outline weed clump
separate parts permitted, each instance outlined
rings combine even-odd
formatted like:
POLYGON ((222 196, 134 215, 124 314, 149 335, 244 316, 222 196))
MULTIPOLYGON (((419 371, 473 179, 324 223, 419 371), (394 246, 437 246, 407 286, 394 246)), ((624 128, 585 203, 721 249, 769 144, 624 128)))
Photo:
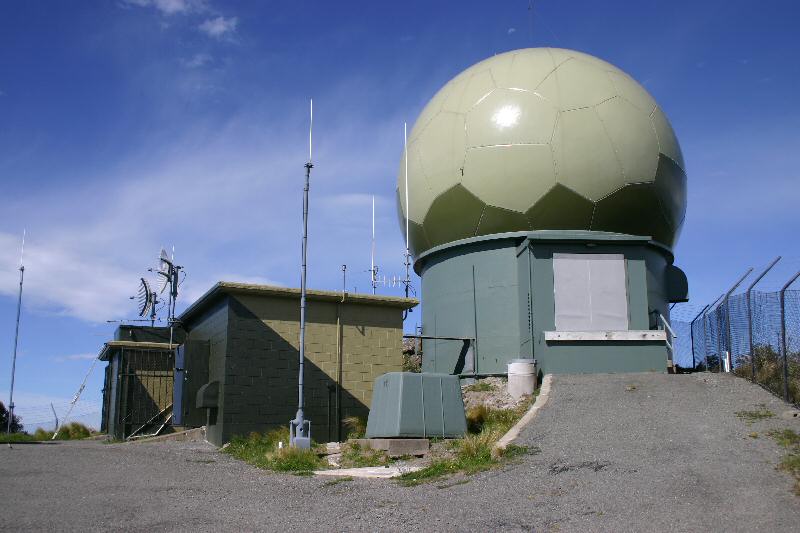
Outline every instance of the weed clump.
POLYGON ((772 418, 776 415, 766 408, 766 404, 758 404, 756 410, 749 410, 737 411, 735 415, 749 424, 760 420, 772 418))
POLYGON ((399 477, 399 482, 406 486, 412 486, 444 476, 457 473, 473 474, 497 466, 502 460, 529 453, 528 448, 521 446, 509 445, 498 458, 492 457, 492 450, 495 443, 518 421, 530 405, 530 400, 513 409, 493 409, 482 404, 471 408, 466 412, 468 432, 462 439, 449 441, 450 456, 434 460, 429 466, 421 470, 404 474, 399 477))
POLYGON ((367 422, 364 417, 354 416, 343 418, 342 423, 348 431, 347 438, 350 439, 356 439, 365 438, 367 422))
POLYGON ((494 388, 492 384, 486 381, 479 381, 475 383, 464 388, 464 392, 486 392, 494 390, 494 388))
POLYGON ((288 447, 289 433, 287 428, 281 428, 262 433, 253 432, 246 436, 238 436, 233 438, 224 450, 227 454, 260 468, 283 472, 306 473, 323 467, 324 463, 313 450, 288 447), (283 447, 279 448, 279 442, 284 443, 283 447))
POLYGON ((790 429, 785 429, 781 430, 774 430, 768 433, 781 446, 787 449, 787 453, 778 465, 777 468, 785 471, 792 475, 795 479, 794 491, 796 495, 800 496, 800 434, 790 429))
POLYGON ((384 466, 392 462, 385 451, 369 448, 365 448, 355 442, 349 442, 343 446, 340 465, 345 468, 354 468, 384 466))

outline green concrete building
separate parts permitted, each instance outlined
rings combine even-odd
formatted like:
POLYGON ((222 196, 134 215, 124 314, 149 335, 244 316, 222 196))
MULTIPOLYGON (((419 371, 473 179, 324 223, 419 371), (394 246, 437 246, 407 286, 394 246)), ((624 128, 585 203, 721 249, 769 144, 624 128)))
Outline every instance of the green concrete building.
MULTIPOLYGON (((108 363, 105 370, 102 405, 101 430, 117 439, 122 439, 158 431, 173 431, 172 407, 174 399, 174 349, 178 344, 169 345, 169 328, 127 325, 121 325, 115 332, 114 340, 105 343, 97 358, 108 363)), ((176 343, 184 342, 183 331, 177 330, 173 336, 176 343)))
MULTIPOLYGON (((187 334, 185 345, 188 354, 180 362, 176 383, 177 411, 195 417, 198 409, 207 428, 207 440, 220 446, 234 436, 286 426, 297 410, 299 320, 299 289, 237 283, 219 282, 178 317, 187 334)), ((412 299, 308 290, 305 378, 306 415, 312 422, 312 438, 319 441, 344 439, 342 420, 350 416, 367 417, 375 379, 384 373, 402 370, 402 314, 419 303, 412 299)))
POLYGON ((422 278, 424 371, 480 375, 505 373, 509 360, 535 358, 543 372, 667 371, 670 356, 669 303, 688 300, 687 278, 675 264, 672 252, 685 218, 687 177, 679 142, 663 110, 643 87, 613 64, 574 50, 536 48, 501 53, 471 66, 444 85, 431 99, 414 124, 398 173, 398 213, 415 257, 415 270, 422 278), (461 339, 474 339, 471 351, 461 339))

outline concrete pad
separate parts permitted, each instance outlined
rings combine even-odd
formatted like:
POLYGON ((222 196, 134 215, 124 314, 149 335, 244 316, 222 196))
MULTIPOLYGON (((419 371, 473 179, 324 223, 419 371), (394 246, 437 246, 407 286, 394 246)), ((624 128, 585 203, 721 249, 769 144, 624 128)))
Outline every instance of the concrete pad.
POLYGON ((205 441, 205 426, 201 426, 201 427, 175 433, 168 434, 151 437, 144 437, 133 440, 126 441, 126 444, 141 443, 147 443, 168 442, 172 441, 177 442, 188 442, 205 441))
POLYGON ((325 470, 314 471, 315 475, 334 477, 346 477, 376 479, 387 479, 397 477, 403 474, 420 470, 422 466, 388 466, 386 467, 371 467, 325 470))
POLYGON ((386 451, 390 457, 413 456, 421 456, 428 453, 430 443, 429 439, 423 438, 373 438, 371 439, 355 439, 353 442, 366 449, 373 449, 386 451))

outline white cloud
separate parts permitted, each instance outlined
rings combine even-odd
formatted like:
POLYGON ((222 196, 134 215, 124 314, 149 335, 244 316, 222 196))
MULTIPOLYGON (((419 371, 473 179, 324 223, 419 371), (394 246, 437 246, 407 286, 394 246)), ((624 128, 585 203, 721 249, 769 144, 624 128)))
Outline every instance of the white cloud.
POLYGON ((204 21, 199 27, 200 30, 210 36, 216 38, 222 38, 235 33, 238 22, 238 17, 231 17, 227 18, 223 16, 217 16, 217 17, 204 21))
POLYGON ((156 9, 160 12, 166 15, 172 15, 180 13, 203 11, 207 9, 207 3, 203 0, 124 0, 123 5, 129 5, 141 7, 152 7, 156 9))
POLYGON ((200 68, 212 62, 213 58, 210 54, 204 53, 198 53, 188 59, 181 60, 181 62, 185 67, 190 68, 200 68))
POLYGON ((509 27, 507 31, 508 35, 511 35, 516 32, 516 28, 512 27, 509 27))

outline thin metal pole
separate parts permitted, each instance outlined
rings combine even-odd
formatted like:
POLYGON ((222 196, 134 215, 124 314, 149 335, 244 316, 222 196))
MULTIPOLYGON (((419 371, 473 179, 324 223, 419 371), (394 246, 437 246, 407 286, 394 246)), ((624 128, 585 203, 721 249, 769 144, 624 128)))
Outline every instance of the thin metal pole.
POLYGON ((704 340, 703 346, 706 369, 706 371, 710 371, 708 363, 708 343, 707 320, 707 313, 725 296, 722 294, 713 302, 707 308, 703 316, 703 324, 704 340))
POLYGON ((690 323, 690 339, 693 362, 693 371, 695 368, 695 356, 694 337, 693 326, 695 322, 708 308, 710 304, 707 304, 694 318, 690 323))
POLYGON ((79 399, 82 393, 85 388, 87 381, 93 370, 96 364, 99 359, 95 358, 92 363, 79 388, 77 392, 73 398, 70 406, 62 421, 61 426, 57 426, 51 439, 51 440, 55 440, 61 428, 68 420, 71 413, 79 399))
POLYGON ((57 428, 58 428, 59 424, 59 422, 57 414, 54 408, 54 406, 52 402, 50 404, 54 417, 55 421, 54 427, 57 428))
POLYGON ((374 260, 375 252, 375 198, 373 194, 372 199, 372 228, 371 251, 371 267, 370 269, 371 275, 372 295, 376 294, 377 276, 377 270, 375 266, 374 260))
POLYGON ((14 347, 13 351, 10 390, 8 422, 7 425, 7 434, 10 435, 14 416, 14 409, 13 396, 15 380, 15 370, 18 347, 19 332, 21 311, 21 307, 24 278, 24 251, 25 231, 23 231, 23 237, 22 241, 20 265, 19 269, 20 273, 19 287, 17 307, 16 318, 14 347))
POLYGON ((733 292, 749 274, 754 270, 751 266, 726 294, 724 299, 724 303, 726 316, 726 332, 727 350, 730 364, 729 371, 733 371, 733 356, 732 337, 731 318, 729 301, 729 297, 733 292))
POLYGON ((756 278, 748 287, 746 291, 746 299, 748 314, 748 341, 751 363, 751 381, 756 382, 756 359, 753 346, 753 330, 752 317, 751 294, 753 289, 761 280, 774 266, 781 258, 781 256, 777 256, 756 278))
POLYGON ((406 269, 405 290, 405 296, 407 299, 409 295, 410 275, 410 243, 409 222, 410 214, 409 199, 408 176, 408 162, 407 139, 407 125, 404 121, 404 153, 405 179, 405 196, 406 218, 406 238, 405 265, 406 269))
MULTIPOLYGON (((311 133, 313 125, 313 100, 310 105, 311 125, 309 129, 309 159, 305 166, 306 171, 303 192, 303 215, 302 238, 301 281, 299 353, 298 398, 298 408, 294 422, 295 428, 294 437, 306 439, 310 437, 306 428, 311 424, 304 419, 304 370, 305 348, 306 302, 307 248, 309 194, 310 174, 313 167, 311 156, 311 133)), ((291 444, 295 444, 294 440, 291 444)))
POLYGON ((800 271, 797 271, 782 288, 780 292, 780 304, 781 326, 781 342, 783 358, 783 378, 784 400, 789 402, 788 369, 788 355, 786 337, 785 304, 785 293, 788 288, 800 275, 800 271))

